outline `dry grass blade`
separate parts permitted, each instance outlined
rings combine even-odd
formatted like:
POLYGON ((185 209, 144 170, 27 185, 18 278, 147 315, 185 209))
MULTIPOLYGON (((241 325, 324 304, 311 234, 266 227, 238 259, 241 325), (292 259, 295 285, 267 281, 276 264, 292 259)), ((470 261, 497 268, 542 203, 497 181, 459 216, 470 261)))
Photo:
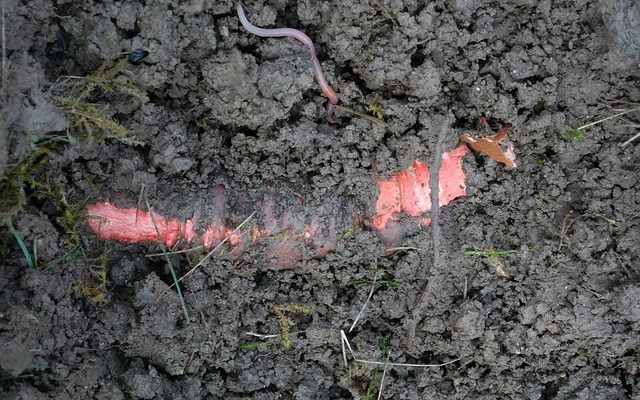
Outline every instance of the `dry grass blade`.
POLYGON ((613 115, 598 120, 582 126, 578 127, 577 130, 583 130, 592 126, 594 126, 603 122, 620 117, 627 114, 637 111, 640 111, 640 107, 638 107, 634 108, 628 109, 613 115))
POLYGON ((135 222, 135 226, 137 226, 138 216, 139 210, 142 203, 143 197, 144 195, 145 185, 144 182, 141 186, 140 195, 139 193, 138 201, 136 207, 135 222))
POLYGON ((161 235, 156 223, 153 211, 149 204, 147 199, 145 197, 145 202, 148 210, 151 216, 152 222, 156 231, 157 235, 158 242, 163 252, 168 266, 172 277, 175 283, 169 287, 176 286, 176 290, 185 319, 188 324, 190 319, 182 293, 181 289, 178 283, 179 282, 172 263, 162 239, 161 235))
POLYGON ((388 125, 384 122, 376 118, 371 116, 351 109, 343 106, 337 105, 334 107, 338 110, 343 111, 356 116, 366 119, 371 122, 384 127, 388 127, 388 125))
POLYGON ((628 140, 621 144, 621 147, 625 147, 630 144, 634 141, 640 138, 640 132, 638 133, 628 140))
MULTIPOLYGON (((27 265, 30 269, 36 269, 36 263, 33 262, 35 258, 37 263, 37 259, 34 253, 34 257, 32 258, 20 234, 14 227, 10 219, 6 219, 5 224, 10 232, 14 237, 20 248, 25 258, 27 265)), ((35 253, 35 242, 34 240, 34 252, 35 253)))
MULTIPOLYGON (((179 250, 167 252, 170 255, 188 253, 198 251, 203 249, 204 247, 201 245, 198 246, 186 249, 179 250)), ((145 257, 150 258, 162 256, 164 256, 164 253, 153 253, 145 255, 145 257)))
POLYGON ((371 289, 367 298, 360 311, 357 315, 349 330, 349 333, 352 332, 364 311, 370 300, 374 292, 375 288, 375 284, 377 280, 377 272, 375 273, 373 282, 371 286, 371 289))
POLYGON ((461 357, 449 361, 444 363, 436 364, 427 364, 405 363, 396 363, 377 361, 373 361, 357 358, 349 342, 345 332, 342 330, 340 330, 343 349, 343 356, 346 366, 347 364, 347 360, 345 348, 345 344, 354 361, 359 363, 373 365, 386 365, 390 367, 440 367, 455 363, 461 360, 461 357))
POLYGON ((245 332, 245 335, 256 337, 262 339, 264 339, 277 338, 281 336, 278 334, 263 334, 252 332, 245 332))
POLYGON ((388 368, 389 364, 389 360, 391 355, 391 351, 388 351, 387 354, 381 379, 380 384, 379 391, 377 399, 380 400, 382 397, 384 382, 388 368))

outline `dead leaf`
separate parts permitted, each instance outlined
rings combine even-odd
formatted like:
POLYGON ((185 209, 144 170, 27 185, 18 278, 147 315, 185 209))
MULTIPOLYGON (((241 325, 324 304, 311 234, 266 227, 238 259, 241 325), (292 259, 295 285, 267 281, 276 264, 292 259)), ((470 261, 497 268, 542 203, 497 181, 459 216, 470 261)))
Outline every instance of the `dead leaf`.
MULTIPOLYGON (((516 168, 515 158, 516 158, 512 144, 506 137, 507 132, 512 127, 511 123, 499 128, 498 132, 493 135, 478 137, 474 136, 470 133, 465 132, 458 137, 460 141, 468 144, 473 150, 481 152, 487 155, 493 159, 506 165, 511 168, 516 168)), ((486 120, 481 117, 481 121, 487 128, 486 120)))

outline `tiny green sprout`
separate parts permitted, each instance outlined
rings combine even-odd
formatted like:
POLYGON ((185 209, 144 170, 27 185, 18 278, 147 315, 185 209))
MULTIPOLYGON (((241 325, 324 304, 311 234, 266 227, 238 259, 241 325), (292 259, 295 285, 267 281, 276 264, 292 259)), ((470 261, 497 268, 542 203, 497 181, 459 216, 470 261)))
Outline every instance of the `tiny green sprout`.
POLYGON ((79 282, 74 286, 75 290, 79 292, 94 303, 102 302, 105 299, 107 290, 107 271, 104 265, 99 265, 91 271, 91 277, 83 282, 79 282))
POLYGON ((379 348, 381 352, 382 359, 386 359, 389 354, 390 348, 390 344, 392 336, 391 334, 385 334, 379 341, 379 348))
POLYGON ((375 116, 378 120, 383 120, 385 111, 384 107, 379 103, 379 98, 378 94, 374 94, 374 95, 369 105, 366 106, 365 109, 369 114, 375 116))
POLYGON ((268 343, 264 342, 255 341, 253 342, 249 342, 240 344, 238 347, 240 350, 247 351, 260 350, 266 347, 267 347, 268 343))
POLYGON ((376 394, 379 391, 381 378, 380 377, 377 368, 372 371, 372 374, 365 394, 360 398, 363 400, 373 400, 377 397, 376 394))
POLYGON ((580 129, 572 129, 562 133, 561 135, 564 139, 569 140, 575 141, 584 140, 587 136, 586 132, 584 130, 580 129))
POLYGON ((552 161, 551 160, 549 156, 543 153, 540 154, 539 153, 534 161, 534 162, 539 165, 543 165, 548 163, 552 161))
POLYGON ((539 115, 541 112, 545 110, 546 104, 546 98, 543 97, 538 100, 538 101, 534 106, 532 109, 532 113, 535 117, 535 115, 539 115))

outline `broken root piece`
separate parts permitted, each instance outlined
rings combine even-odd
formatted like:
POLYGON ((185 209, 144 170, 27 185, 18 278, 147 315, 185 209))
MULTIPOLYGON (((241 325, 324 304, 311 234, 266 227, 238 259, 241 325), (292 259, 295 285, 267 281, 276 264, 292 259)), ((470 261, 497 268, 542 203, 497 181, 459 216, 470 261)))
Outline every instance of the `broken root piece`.
MULTIPOLYGON (((515 155, 512 144, 506 137, 507 132, 512 126, 510 123, 500 128, 495 134, 482 137, 478 137, 474 136, 470 133, 465 132, 459 136, 459 140, 464 143, 467 143, 473 150, 481 152, 487 155, 493 159, 504 164, 510 168, 516 168, 515 155)), ((490 129, 485 118, 481 117, 481 122, 489 131, 490 129)))

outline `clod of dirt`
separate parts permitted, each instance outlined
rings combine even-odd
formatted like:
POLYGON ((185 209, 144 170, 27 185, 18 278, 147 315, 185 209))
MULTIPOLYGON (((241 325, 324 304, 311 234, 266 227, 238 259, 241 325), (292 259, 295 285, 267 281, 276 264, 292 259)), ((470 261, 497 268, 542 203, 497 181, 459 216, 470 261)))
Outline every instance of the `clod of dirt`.
POLYGON ((640 20, 640 3, 633 0, 599 0, 599 7, 606 25, 612 35, 618 51, 629 56, 640 59, 640 36, 639 32, 640 20))
POLYGON ((45 84, 44 73, 39 65, 29 54, 17 52, 7 61, 7 84, 0 97, 0 177, 2 177, 9 153, 13 159, 19 160, 31 151, 30 143, 41 139, 51 132, 62 131, 68 126, 68 122, 60 110, 54 107, 43 90, 45 84), (11 142, 9 143, 9 132, 13 133, 11 142))

